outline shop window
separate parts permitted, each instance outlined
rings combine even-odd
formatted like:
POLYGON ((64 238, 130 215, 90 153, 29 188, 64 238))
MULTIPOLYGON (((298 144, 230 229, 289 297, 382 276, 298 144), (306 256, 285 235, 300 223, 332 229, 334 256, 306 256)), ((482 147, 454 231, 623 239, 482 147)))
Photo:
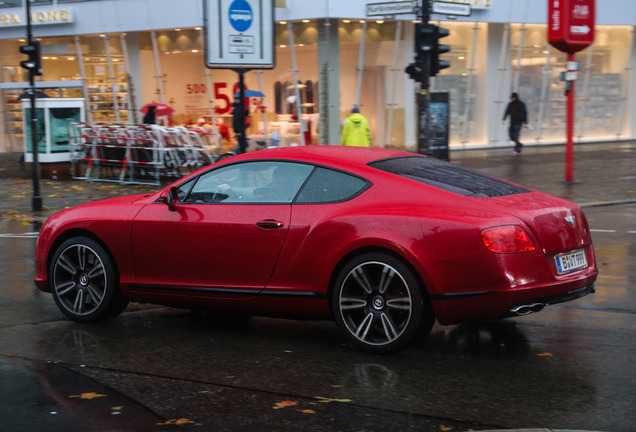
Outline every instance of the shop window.
MULTIPOLYGON (((528 108, 529 123, 534 128, 530 130, 524 130, 524 137, 529 140, 562 140, 565 134, 567 112, 566 107, 565 84, 561 79, 561 74, 567 61, 567 55, 547 45, 544 25, 513 24, 511 28, 510 50, 511 64, 511 89, 519 93, 520 99, 524 101, 528 108)), ((624 85, 625 73, 629 56, 628 50, 631 27, 622 27, 597 26, 595 44, 576 54, 576 60, 581 62, 582 66, 576 85, 575 137, 582 138, 603 137, 620 135, 621 114, 621 89, 624 85), (610 46, 609 40, 615 41, 610 46)))
MULTIPOLYGON (((292 115, 297 114, 296 88, 292 82, 288 81, 282 82, 278 81, 274 84, 275 106, 275 112, 278 114, 292 115)), ((298 86, 300 97, 299 103, 303 114, 312 114, 318 112, 317 106, 318 98, 317 94, 318 88, 318 83, 308 80, 304 82, 298 81, 298 86)))
POLYGON ((479 130, 480 126, 476 113, 476 102, 483 97, 480 93, 484 90, 475 84, 478 73, 484 73, 478 70, 479 54, 472 52, 473 39, 480 36, 477 23, 456 23, 444 22, 439 24, 450 31, 449 36, 443 39, 442 43, 450 45, 451 49, 448 53, 443 54, 442 59, 450 61, 450 67, 440 71, 436 77, 432 79, 431 92, 449 92, 450 105, 449 142, 454 145, 469 143, 476 138, 478 142, 480 134, 479 130))

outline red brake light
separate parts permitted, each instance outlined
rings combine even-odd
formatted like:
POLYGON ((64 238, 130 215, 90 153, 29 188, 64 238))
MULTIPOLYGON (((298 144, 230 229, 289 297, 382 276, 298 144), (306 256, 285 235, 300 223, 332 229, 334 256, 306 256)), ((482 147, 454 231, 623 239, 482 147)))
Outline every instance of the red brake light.
POLYGON ((489 228, 485 229, 481 231, 481 238, 487 248, 494 253, 516 253, 533 252, 536 248, 527 232, 519 226, 512 225, 489 228))

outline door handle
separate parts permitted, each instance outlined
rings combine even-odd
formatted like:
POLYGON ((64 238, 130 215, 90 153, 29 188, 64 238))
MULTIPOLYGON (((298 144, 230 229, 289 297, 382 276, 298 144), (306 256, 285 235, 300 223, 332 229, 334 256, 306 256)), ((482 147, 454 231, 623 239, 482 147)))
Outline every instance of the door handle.
POLYGON ((282 228, 284 225, 284 223, 279 221, 273 220, 264 220, 256 223, 256 225, 262 228, 269 229, 282 228))

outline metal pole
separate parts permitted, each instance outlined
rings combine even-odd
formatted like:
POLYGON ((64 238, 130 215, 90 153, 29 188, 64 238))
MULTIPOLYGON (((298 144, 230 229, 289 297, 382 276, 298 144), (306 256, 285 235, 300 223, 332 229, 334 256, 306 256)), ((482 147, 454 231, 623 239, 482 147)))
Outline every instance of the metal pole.
POLYGON ((151 37, 153 49, 154 58, 156 75, 157 85, 157 89, 159 96, 159 102, 163 104, 165 103, 164 99, 164 95, 162 79, 163 78, 161 68, 157 43, 156 34, 153 30, 151 33, 151 37))
MULTIPOLYGON (((364 54, 366 37, 367 29, 367 22, 365 19, 362 25, 362 29, 361 40, 360 44, 358 65, 357 72, 357 82, 356 93, 355 106, 358 107, 360 106, 361 89, 363 68, 364 58, 364 54)), ((401 24, 401 21, 398 23, 401 24)))
MULTIPOLYGON (((268 125, 267 114, 265 110, 262 110, 262 117, 264 124, 264 134, 265 142, 269 143, 270 142, 268 138, 268 125)), ((258 75, 259 91, 265 95, 262 77, 262 71, 258 69, 257 74, 258 75)), ((262 102, 261 105, 262 107, 262 102)))
MULTIPOLYGON (((430 57, 427 57, 421 77, 420 81, 421 83, 420 90, 417 96, 418 118, 417 117, 418 125, 417 137, 418 143, 418 153, 433 156, 432 150, 430 147, 429 115, 430 99, 429 91, 430 83, 430 69, 431 71, 430 57)), ((419 13, 422 23, 428 24, 430 17, 430 0, 422 0, 421 7, 419 13)))
POLYGON ((592 61, 593 59, 594 45, 589 45, 587 53, 585 71, 584 76, 582 93, 578 104, 581 110, 579 111, 580 121, 577 136, 579 140, 584 137, 588 121, 587 110, 589 99, 589 95, 591 76, 593 66, 592 61))
POLYGON ((306 145, 304 133, 305 131, 304 123, 302 119, 302 109, 300 95, 300 91, 298 87, 298 72, 295 51, 293 32, 292 24, 291 21, 288 21, 288 29, 290 44, 291 55, 293 74, 296 100, 297 114, 300 127, 299 126, 301 146, 306 145))
POLYGON ((513 92, 518 92, 519 83, 521 68, 521 63, 523 56, 523 49, 525 37, 526 27, 526 23, 522 24, 520 38, 517 52, 517 56, 514 75, 513 84, 513 92))
POLYGON ((244 75, 247 70, 243 69, 237 69, 239 76, 239 104, 234 109, 238 109, 239 135, 238 139, 239 145, 239 151, 236 153, 245 153, 247 150, 247 139, 245 134, 246 130, 245 123, 245 105, 244 107, 245 94, 244 75))
MULTIPOLYGON (((566 148, 566 164, 565 183, 569 184, 574 183, 574 177, 573 173, 574 169, 574 146, 573 141, 575 110, 575 85, 576 81, 568 81, 570 87, 568 92, 567 90, 567 114, 566 133, 567 137, 566 148)), ((568 62, 575 62, 575 53, 568 53, 568 62)))
POLYGON ((111 91, 113 103, 113 107, 115 114, 115 119, 118 124, 121 120, 120 117, 119 104, 117 94, 117 85, 115 81, 114 71, 110 51, 109 40, 106 34, 103 39, 104 39, 105 48, 107 60, 107 64, 109 76, 111 87, 111 91))
POLYGON ((86 81, 86 72, 84 59, 83 54, 81 48, 81 40, 79 36, 75 36, 74 39, 76 48, 76 52, 80 74, 82 81, 82 94, 84 99, 85 111, 86 118, 88 122, 92 122, 92 115, 90 109, 90 99, 87 88, 86 81))
MULTIPOLYGON (((41 211, 43 207, 42 199, 40 191, 40 176, 39 155, 37 131, 38 121, 37 117, 34 72, 33 70, 29 70, 30 95, 31 115, 30 119, 32 151, 33 155, 32 172, 33 187, 32 206, 32 211, 41 211)), ((30 46, 33 42, 31 22, 30 0, 26 0, 27 29, 27 42, 30 46)))
MULTIPOLYGON (((504 25, 504 32, 501 41, 499 65, 497 76, 497 82, 502 83, 504 82, 504 71, 508 70, 506 66, 506 60, 508 57, 509 44, 510 24, 508 23, 504 25)), ((503 94, 504 86, 499 84, 497 98, 495 102, 496 110, 496 115, 493 116, 493 134, 490 140, 496 143, 499 141, 499 125, 501 116, 503 100, 503 94)))
POLYGON ((467 87, 464 102, 464 113, 463 117, 464 119, 462 127, 462 132, 460 141, 463 145, 465 147, 468 141, 468 130, 473 98, 472 96, 472 92, 475 76, 475 69, 476 53, 478 37, 478 32, 480 29, 479 23, 477 21, 473 29, 473 37, 470 62, 468 72, 467 83, 467 87))
POLYGON ((205 70, 206 84, 206 89, 210 111, 211 120, 213 133, 219 133, 217 124, 216 119, 216 115, 213 95, 212 94, 212 88, 211 75, 210 71, 206 66, 205 70))
MULTIPOLYGON (((219 128, 217 124, 216 117, 216 109, 214 103, 213 91, 212 86, 211 77, 211 73, 209 68, 205 67, 206 89, 210 111, 210 117, 212 125, 212 132, 219 135, 219 128)), ((202 38, 205 39, 205 30, 202 28, 201 33, 202 38)))
POLYGON ((127 122, 133 124, 137 123, 137 114, 134 109, 133 102, 133 91, 130 78, 129 59, 127 43, 126 38, 126 34, 121 34, 120 39, 122 47, 122 51, 124 63, 124 69, 126 78, 127 108, 127 122))
POLYGON ((636 52, 636 30, 632 28, 629 47, 624 72, 621 77, 619 106, 616 121, 616 134, 617 138, 624 135, 624 130, 626 117, 628 110, 629 99, 627 95, 630 95, 632 66, 636 52))
MULTIPOLYGON (((394 101, 397 91, 397 74, 398 68, 397 66, 399 58, 401 33, 402 27, 402 21, 398 21, 397 23, 395 35, 394 50, 392 74, 392 87, 389 96, 387 124, 385 134, 385 140, 384 145, 391 145, 391 140, 393 123, 394 105, 395 105, 394 101)), ((360 82, 358 82, 358 86, 360 86, 360 82)), ((355 104, 358 105, 359 101, 355 104)))
POLYGON ((538 116, 536 126, 536 139, 538 143, 541 142, 544 126, 546 107, 548 106, 549 98, 549 84, 551 69, 551 59, 552 45, 548 44, 543 76, 538 116))

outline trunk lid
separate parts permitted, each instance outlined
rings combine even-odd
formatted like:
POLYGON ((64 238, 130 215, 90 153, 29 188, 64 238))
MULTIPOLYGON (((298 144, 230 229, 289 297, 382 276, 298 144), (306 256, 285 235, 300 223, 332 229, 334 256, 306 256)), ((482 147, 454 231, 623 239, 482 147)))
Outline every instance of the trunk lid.
POLYGON ((488 198, 472 198, 483 206, 515 216, 524 222, 538 241, 546 254, 554 254, 579 249, 591 243, 591 239, 587 220, 582 209, 575 203, 540 192, 534 191, 519 194, 488 198))

